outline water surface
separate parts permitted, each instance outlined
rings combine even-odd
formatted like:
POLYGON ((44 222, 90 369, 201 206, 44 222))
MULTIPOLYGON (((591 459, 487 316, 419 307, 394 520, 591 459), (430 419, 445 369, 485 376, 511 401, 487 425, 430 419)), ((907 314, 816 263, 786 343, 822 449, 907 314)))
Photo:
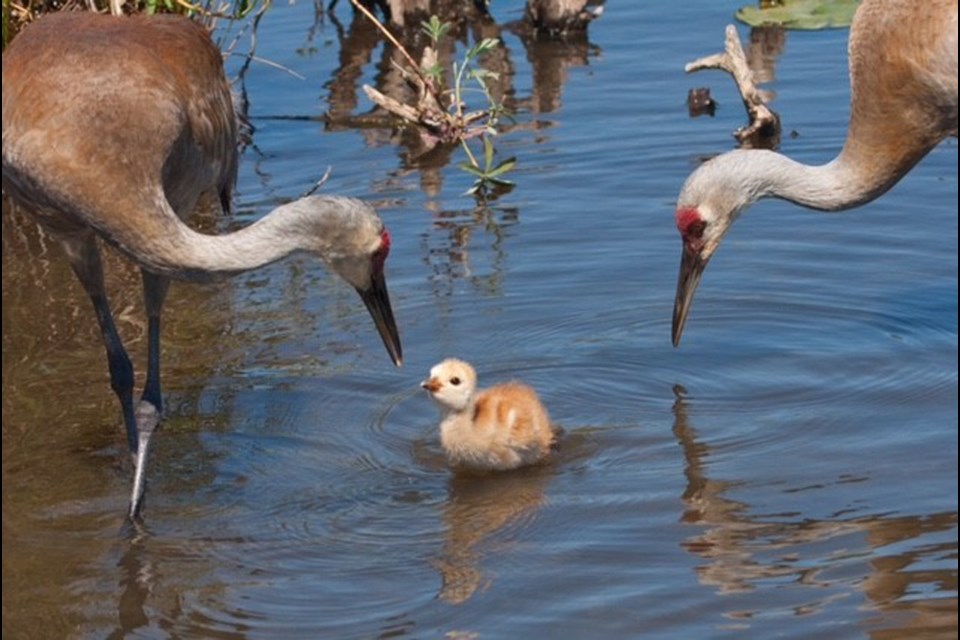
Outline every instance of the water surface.
MULTIPOLYGON (((763 202, 740 220, 706 274, 680 349, 670 347, 669 326, 679 251, 671 205, 684 178, 702 158, 727 150, 744 116, 730 79, 717 73, 683 76, 683 63, 717 50, 736 4, 694 1, 672 12, 657 3, 612 3, 580 44, 529 46, 505 31, 518 125, 496 142, 501 154, 518 156, 517 189, 483 208, 461 195, 471 181, 443 157, 419 156, 410 138, 382 128, 347 126, 371 109, 357 85, 387 81, 382 46, 340 6, 337 23, 315 24, 312 4, 276 4, 262 21, 257 54, 303 76, 254 63, 244 81, 256 134, 243 159, 235 216, 202 224, 223 231, 248 223, 301 192, 332 165, 326 192, 362 197, 377 204, 395 239, 387 273, 404 343, 405 367, 393 369, 356 294, 306 256, 212 285, 173 285, 165 317, 164 370, 168 415, 153 454, 144 527, 124 527, 128 482, 124 441, 94 319, 59 250, 21 214, 3 211, 3 629, 14 637, 172 637, 259 638, 481 637, 876 638, 957 637, 957 153, 955 140, 942 144, 880 201, 841 215, 816 214, 778 202, 763 202), (456 479, 444 468, 437 443, 435 410, 417 386, 432 364, 451 354, 473 361, 486 383, 518 376, 535 386, 568 436, 556 461, 546 467, 484 479, 456 479), (708 85, 721 106, 714 119, 686 117, 686 91, 708 85)), ((842 145, 847 119, 846 30, 786 34, 769 84, 786 128, 782 150, 805 163, 827 162, 842 145)), ((108 280, 121 331, 141 369, 146 352, 138 273, 114 254, 108 261, 108 280)), ((496 3, 499 23, 519 18, 521 2, 496 3)))

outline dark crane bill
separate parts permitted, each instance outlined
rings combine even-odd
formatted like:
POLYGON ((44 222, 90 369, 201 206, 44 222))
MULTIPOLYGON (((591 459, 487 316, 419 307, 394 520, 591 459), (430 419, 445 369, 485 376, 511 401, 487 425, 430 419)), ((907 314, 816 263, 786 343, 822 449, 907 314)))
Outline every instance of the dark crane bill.
POLYGON ((359 294, 372 318, 377 329, 383 341, 384 345, 394 364, 398 367, 402 366, 402 349, 399 335, 389 298, 385 277, 382 270, 373 274, 370 287, 366 289, 357 289, 359 294))
POLYGON ((689 250, 685 245, 682 251, 672 322, 672 342, 674 347, 679 345, 696 290, 709 259, 703 259, 699 252, 689 250))

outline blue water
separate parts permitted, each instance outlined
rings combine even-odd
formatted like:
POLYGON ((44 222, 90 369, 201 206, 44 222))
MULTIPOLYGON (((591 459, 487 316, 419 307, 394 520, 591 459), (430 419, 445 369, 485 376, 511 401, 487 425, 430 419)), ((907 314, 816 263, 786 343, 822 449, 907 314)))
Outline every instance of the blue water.
MULTIPOLYGON (((462 195, 472 182, 454 163, 419 170, 393 131, 324 126, 342 46, 329 19, 312 32, 312 4, 276 4, 261 23, 256 54, 303 77, 254 62, 244 81, 256 134, 242 161, 235 217, 206 224, 226 230, 249 222, 304 191, 331 166, 324 192, 362 197, 377 206, 394 239, 386 270, 406 355, 403 369, 393 369, 356 294, 306 256, 218 284, 173 286, 163 347, 168 415, 151 463, 145 530, 134 536, 122 526, 128 479, 118 418, 91 313, 58 252, 21 215, 4 215, 3 324, 4 629, 19 637, 445 637, 462 638, 579 637, 762 638, 957 637, 957 145, 947 140, 881 200, 845 214, 817 214, 772 200, 755 206, 738 222, 704 276, 680 349, 670 345, 670 320, 680 248, 672 213, 679 186, 701 158, 728 150, 744 116, 732 80, 716 71, 684 76, 684 63, 718 50, 736 4, 694 1, 677 8, 655 3, 611 3, 589 30, 589 45, 529 57, 518 37, 505 33, 519 106, 515 126, 495 142, 501 157, 517 156, 516 189, 485 207, 462 195), (451 354, 474 362, 484 384, 518 377, 535 386, 567 436, 552 465, 485 479, 455 479, 444 466, 437 440, 436 411, 417 385, 434 363, 451 354), (713 119, 687 117, 686 91, 708 85, 721 107, 713 119)), ((843 144, 848 108, 845 30, 787 34, 770 88, 784 125, 783 152, 805 163, 827 162, 843 144)), ((142 363, 144 329, 135 272, 114 258, 109 265, 121 329, 142 363)), ((377 83, 383 47, 377 46, 356 83, 377 83)), ((499 23, 519 18, 522 2, 495 3, 499 23)), ((342 5, 336 14, 348 29, 352 13, 342 5)), ((353 114, 372 106, 362 96, 353 114)))

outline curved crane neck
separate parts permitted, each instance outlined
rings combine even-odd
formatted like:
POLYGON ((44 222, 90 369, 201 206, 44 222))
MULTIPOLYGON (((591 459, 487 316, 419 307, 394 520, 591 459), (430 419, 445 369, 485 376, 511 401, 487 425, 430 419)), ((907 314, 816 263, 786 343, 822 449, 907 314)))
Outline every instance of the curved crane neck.
POLYGON ((221 235, 209 235, 192 230, 175 215, 163 196, 157 205, 167 211, 168 215, 153 217, 154 224, 163 228, 161 234, 156 227, 133 233, 127 228, 123 234, 104 233, 151 272, 187 280, 204 280, 213 276, 234 274, 254 269, 279 260, 297 251, 310 251, 328 262, 337 259, 342 253, 351 251, 361 225, 374 224, 355 209, 357 202, 349 198, 327 197, 304 198, 278 207, 256 222, 237 231, 221 235))
POLYGON ((733 201, 726 203, 731 211, 741 211, 759 199, 769 197, 783 199, 811 209, 834 211, 852 208, 874 199, 892 187, 923 155, 917 154, 896 158, 885 156, 871 157, 858 148, 848 146, 834 160, 822 165, 807 165, 791 159, 779 153, 765 150, 735 150, 722 155, 703 165, 698 172, 705 173, 695 181, 694 191, 701 185, 729 185, 723 189, 727 193, 714 195, 729 198, 733 201))

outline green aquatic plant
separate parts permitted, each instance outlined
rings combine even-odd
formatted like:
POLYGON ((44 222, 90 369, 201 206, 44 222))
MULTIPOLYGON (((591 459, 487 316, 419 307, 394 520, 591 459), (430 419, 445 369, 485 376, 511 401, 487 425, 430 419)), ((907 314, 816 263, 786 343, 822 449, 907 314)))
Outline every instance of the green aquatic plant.
POLYGON ((814 30, 849 27, 860 0, 764 0, 757 6, 746 6, 739 9, 735 15, 736 19, 752 27, 765 26, 779 26, 785 29, 804 30, 814 30))
POLYGON ((514 157, 494 165, 495 152, 491 138, 499 133, 499 120, 508 114, 491 90, 489 83, 500 78, 496 72, 481 65, 481 59, 501 45, 498 38, 483 38, 464 51, 462 58, 451 63, 449 82, 446 78, 446 67, 438 59, 437 51, 453 26, 435 15, 421 22, 421 32, 430 39, 431 46, 425 47, 419 64, 400 41, 366 8, 356 0, 351 0, 355 8, 375 24, 406 61, 405 67, 401 69, 409 83, 416 89, 417 97, 412 104, 403 103, 366 84, 363 89, 369 98, 380 107, 416 127, 425 146, 429 149, 439 145, 460 145, 470 161, 459 164, 460 168, 476 177, 478 182, 467 192, 473 195, 490 195, 493 185, 501 188, 511 186, 502 176, 517 164, 514 157), (484 96, 485 108, 468 111, 465 96, 471 92, 479 92, 484 96), (480 138, 483 144, 482 165, 470 145, 470 140, 480 138))
POLYGON ((514 187, 515 183, 502 177, 516 166, 516 157, 510 157, 498 163, 494 163, 496 152, 488 135, 481 136, 483 147, 483 164, 481 165, 465 140, 461 143, 469 161, 459 163, 457 167, 476 178, 473 184, 467 191, 465 195, 472 195, 485 199, 498 191, 508 191, 514 187))
POLYGON ((489 89, 488 80, 495 80, 499 77, 497 73, 479 66, 476 61, 482 56, 494 50, 499 44, 499 40, 488 38, 480 41, 465 52, 462 61, 453 63, 452 106, 458 118, 463 118, 463 94, 471 90, 468 84, 471 80, 483 94, 487 102, 486 117, 477 127, 469 131, 460 140, 460 144, 468 158, 468 162, 460 162, 457 167, 477 178, 466 194, 483 197, 489 196, 495 188, 510 189, 515 185, 501 176, 512 170, 516 164, 516 157, 511 157, 494 165, 496 152, 491 139, 499 133, 498 127, 500 117, 507 112, 495 98, 489 89), (471 149, 469 141, 475 137, 481 138, 483 149, 483 163, 481 164, 471 149))

